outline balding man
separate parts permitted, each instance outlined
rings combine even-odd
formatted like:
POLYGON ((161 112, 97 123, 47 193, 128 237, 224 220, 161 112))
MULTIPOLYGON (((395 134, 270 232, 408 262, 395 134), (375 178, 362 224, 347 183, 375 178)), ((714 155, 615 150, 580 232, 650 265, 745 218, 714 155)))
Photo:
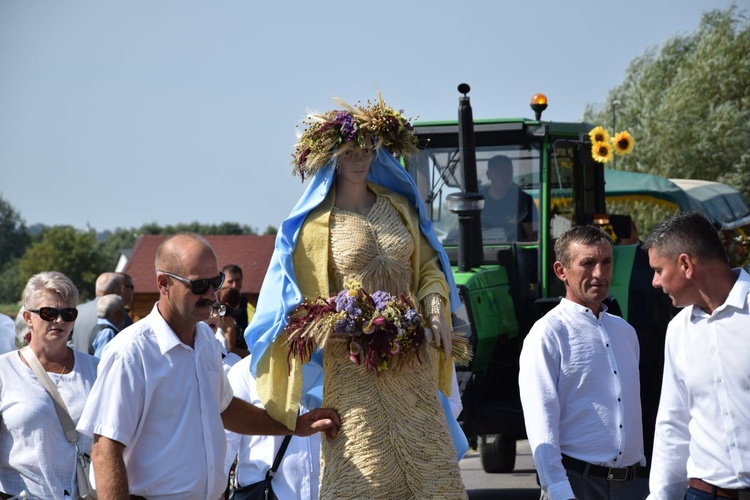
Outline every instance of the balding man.
POLYGON ((96 281, 95 288, 95 293, 96 297, 92 300, 83 304, 77 305, 78 315, 72 333, 72 337, 71 346, 77 350, 89 354, 92 352, 92 343, 96 334, 94 330, 98 320, 97 315, 97 306, 99 298, 108 294, 120 294, 122 289, 123 279, 119 273, 111 272, 106 272, 99 275, 96 281))
MULTIPOLYGON (((226 449, 224 428, 242 434, 281 435, 290 433, 285 425, 274 420, 263 410, 234 397, 222 367, 219 345, 206 321, 216 302, 216 292, 223 284, 224 276, 219 270, 216 254, 207 241, 191 232, 168 238, 156 252, 156 282, 160 297, 150 314, 118 334, 103 355, 96 380, 78 424, 78 430, 94 437, 92 455, 99 498, 124 499, 131 498, 203 500, 220 498, 227 485, 222 466, 226 449)), ((316 409, 298 417, 294 435, 307 436, 319 431, 335 437, 340 421, 334 410, 316 409)))
POLYGON ((125 316, 126 316, 124 300, 120 295, 114 294, 109 294, 102 297, 98 300, 97 313, 98 320, 97 324, 93 330, 95 334, 90 354, 92 354, 101 359, 104 348, 119 332, 122 329, 125 316))

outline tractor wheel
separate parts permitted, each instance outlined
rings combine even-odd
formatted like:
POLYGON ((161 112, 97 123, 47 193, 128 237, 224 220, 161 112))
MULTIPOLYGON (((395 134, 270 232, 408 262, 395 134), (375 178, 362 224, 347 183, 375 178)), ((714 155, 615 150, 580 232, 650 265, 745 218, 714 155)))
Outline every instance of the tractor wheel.
POLYGON ((482 436, 480 452, 483 469, 487 473, 508 473, 512 472, 515 466, 516 454, 516 441, 515 436, 502 434, 496 435, 482 436))

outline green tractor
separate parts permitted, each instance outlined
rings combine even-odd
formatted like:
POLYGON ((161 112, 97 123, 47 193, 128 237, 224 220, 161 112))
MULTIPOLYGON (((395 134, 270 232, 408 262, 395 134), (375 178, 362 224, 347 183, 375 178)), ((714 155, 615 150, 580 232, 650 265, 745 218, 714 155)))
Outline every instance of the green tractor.
MULTIPOLYGON (((593 160, 588 134, 592 124, 541 121, 541 113, 546 107, 546 97, 538 93, 531 102, 536 119, 513 118, 473 120, 467 84, 460 84, 458 121, 418 122, 413 126, 424 149, 409 161, 408 167, 420 190, 436 231, 449 256, 462 304, 453 317, 454 329, 461 331, 470 339, 474 354, 471 366, 457 368, 464 409, 459 421, 472 446, 479 447, 484 470, 492 473, 511 472, 515 466, 516 440, 526 438, 518 386, 518 359, 523 339, 535 320, 557 304, 565 292, 552 270, 555 238, 573 224, 597 224, 609 231, 615 241, 627 241, 631 227, 630 216, 606 214, 603 165, 593 160), (488 162, 499 155, 509 158, 513 166, 513 182, 534 201, 533 215, 524 214, 498 224, 497 215, 482 210, 490 182, 488 178, 488 162), (532 236, 516 230, 522 217, 533 227, 532 236)), ((628 303, 637 244, 616 245, 611 310, 628 303)))

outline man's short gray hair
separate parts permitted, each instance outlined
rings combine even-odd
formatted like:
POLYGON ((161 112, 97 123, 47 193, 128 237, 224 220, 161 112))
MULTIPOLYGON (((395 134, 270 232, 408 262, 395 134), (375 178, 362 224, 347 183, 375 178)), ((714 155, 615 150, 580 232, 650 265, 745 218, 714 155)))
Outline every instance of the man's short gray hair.
POLYGON ((97 305, 97 317, 101 319, 106 318, 111 318, 111 315, 118 310, 124 309, 124 303, 122 297, 116 294, 109 294, 99 298, 97 305))

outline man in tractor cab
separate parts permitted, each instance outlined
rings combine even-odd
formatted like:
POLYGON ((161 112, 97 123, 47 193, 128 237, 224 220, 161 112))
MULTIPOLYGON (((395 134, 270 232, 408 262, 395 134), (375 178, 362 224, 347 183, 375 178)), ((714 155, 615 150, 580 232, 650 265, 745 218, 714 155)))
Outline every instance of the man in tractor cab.
POLYGON ((496 155, 489 159, 487 165, 487 176, 490 182, 489 186, 480 189, 480 193, 484 196, 485 202, 481 217, 483 229, 492 228, 503 229, 505 241, 533 241, 537 239, 538 212, 532 197, 523 191, 513 180, 513 161, 506 155, 496 155))

